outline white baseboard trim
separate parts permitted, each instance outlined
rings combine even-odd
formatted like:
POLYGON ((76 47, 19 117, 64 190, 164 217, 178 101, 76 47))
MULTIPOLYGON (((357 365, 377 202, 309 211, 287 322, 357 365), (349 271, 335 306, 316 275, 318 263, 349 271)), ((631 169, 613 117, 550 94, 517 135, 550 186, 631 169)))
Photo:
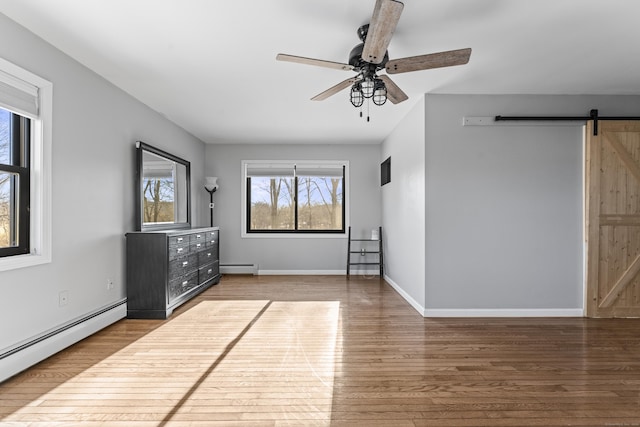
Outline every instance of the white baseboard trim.
MULTIPOLYGON (((346 269, 342 269, 340 270, 258 270, 257 274, 260 275, 339 275, 346 276, 346 269)), ((359 276, 363 275, 370 276, 379 276, 379 268, 374 270, 351 270, 351 276, 359 276)))
POLYGON ((346 270, 341 270, 258 270, 258 275, 346 275, 346 270))
POLYGON ((425 317, 584 317, 583 309, 566 308, 568 309, 425 309, 424 314, 425 317))
POLYGON ((127 309, 126 298, 118 302, 102 308, 73 321, 69 322, 19 345, 2 352, 0 356, 0 382, 7 379, 85 338, 125 317, 127 309))
POLYGON ((387 275, 383 275, 386 282, 408 302, 420 315, 425 316, 425 308, 414 299, 407 293, 396 283, 387 275))
POLYGON ((424 317, 442 318, 451 317, 475 317, 479 318, 484 317, 562 317, 584 317, 584 310, 580 308, 552 309, 429 309, 424 307, 414 299, 387 275, 383 276, 387 282, 397 292, 420 314, 424 317))

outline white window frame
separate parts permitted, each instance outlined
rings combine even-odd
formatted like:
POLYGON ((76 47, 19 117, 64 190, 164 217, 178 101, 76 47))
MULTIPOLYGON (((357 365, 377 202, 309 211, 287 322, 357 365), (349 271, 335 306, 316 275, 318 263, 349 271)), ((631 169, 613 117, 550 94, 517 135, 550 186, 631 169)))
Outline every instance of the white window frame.
POLYGON ((241 160, 241 238, 254 238, 263 239, 267 238, 298 239, 346 239, 350 223, 350 194, 349 161, 345 160, 279 160, 241 160), (247 178, 246 173, 248 164, 254 165, 257 164, 272 165, 277 164, 316 165, 334 165, 339 163, 344 165, 344 193, 343 200, 345 212, 344 219, 344 232, 328 233, 279 233, 275 232, 263 233, 247 233, 247 193, 246 184, 247 178))
POLYGON ((50 263, 52 258, 51 225, 51 179, 53 84, 46 80, 0 57, 0 70, 34 86, 38 88, 38 117, 31 120, 30 181, 30 254, 9 256, 0 258, 0 271, 4 271, 50 263))

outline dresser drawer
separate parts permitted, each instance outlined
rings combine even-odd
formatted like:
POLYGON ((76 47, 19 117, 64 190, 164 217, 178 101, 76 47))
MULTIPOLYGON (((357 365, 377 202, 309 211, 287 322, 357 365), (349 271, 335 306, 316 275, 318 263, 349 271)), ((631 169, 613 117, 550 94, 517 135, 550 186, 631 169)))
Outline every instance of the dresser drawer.
POLYGON ((178 297, 187 292, 194 287, 198 286, 198 272, 193 272, 186 276, 175 279, 169 282, 168 289, 168 302, 170 303, 178 297))
POLYGON ((206 243, 203 238, 200 240, 192 240, 191 244, 190 245, 190 250, 193 254, 194 253, 201 251, 206 248, 206 243))
POLYGON ((207 233, 205 232, 197 232, 199 233, 194 233, 190 235, 190 242, 193 246, 194 243, 200 242, 204 243, 206 241, 206 237, 207 233))
POLYGON ((168 250, 169 261, 186 255, 190 252, 190 242, 189 235, 185 235, 183 236, 175 236, 169 237, 169 252, 168 250))
POLYGON ((199 252, 198 255, 198 263, 202 266, 210 263, 217 259, 217 257, 213 249, 209 247, 208 247, 204 250, 199 252))
POLYGON ((209 231, 205 233, 205 237, 206 243, 209 246, 218 245, 219 231, 217 230, 213 230, 215 231, 209 231))
POLYGON ((186 235, 172 236, 168 237, 169 246, 183 245, 186 244, 188 245, 190 241, 190 236, 191 235, 187 234, 186 235))
POLYGON ((210 264, 204 266, 199 269, 198 274, 198 282, 203 283, 207 281, 216 277, 219 273, 219 262, 217 261, 210 264))
POLYGON ((197 270, 198 264, 197 259, 197 254, 192 254, 185 257, 177 258, 169 262, 169 272, 168 270, 169 281, 172 281, 178 278, 186 275, 192 272, 197 270))

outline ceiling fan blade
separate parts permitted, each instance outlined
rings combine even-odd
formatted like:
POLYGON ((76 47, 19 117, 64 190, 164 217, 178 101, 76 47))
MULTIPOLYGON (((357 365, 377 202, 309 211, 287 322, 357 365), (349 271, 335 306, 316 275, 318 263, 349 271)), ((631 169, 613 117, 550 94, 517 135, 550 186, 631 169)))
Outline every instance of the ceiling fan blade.
POLYGON ((387 91, 387 99, 393 103, 393 104, 397 104, 404 101, 408 99, 408 96, 386 75, 382 75, 378 77, 385 83, 387 91))
POLYGON ((375 64, 378 64, 382 62, 398 22, 404 6, 402 2, 395 0, 377 0, 369 27, 367 33, 363 50, 361 56, 364 61, 375 64))
POLYGON ((338 84, 311 98, 311 100, 318 101, 323 100, 353 85, 357 79, 353 77, 338 83, 338 84))
POLYGON ((390 60, 386 64, 386 69, 387 73, 392 74, 402 73, 436 68, 467 64, 471 54, 471 48, 462 49, 423 55, 390 60))
POLYGON ((298 63, 329 68, 350 71, 354 69, 354 67, 348 64, 341 63, 330 61, 316 59, 297 56, 284 54, 281 53, 276 56, 276 60, 290 62, 298 63))

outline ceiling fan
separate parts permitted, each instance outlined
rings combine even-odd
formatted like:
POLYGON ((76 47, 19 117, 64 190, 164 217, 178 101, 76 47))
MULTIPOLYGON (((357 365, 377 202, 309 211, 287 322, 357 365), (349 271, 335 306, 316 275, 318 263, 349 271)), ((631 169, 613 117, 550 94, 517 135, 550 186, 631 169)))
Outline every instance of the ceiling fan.
POLYGON ((362 42, 351 50, 348 63, 342 63, 279 53, 276 60, 357 72, 356 76, 345 80, 322 92, 311 99, 317 101, 323 100, 351 86, 350 101, 356 107, 361 107, 365 99, 371 99, 377 105, 383 105, 388 99, 395 104, 405 101, 409 97, 386 75, 378 75, 379 71, 385 69, 388 74, 394 74, 466 64, 469 60, 471 53, 471 48, 455 50, 390 60, 387 49, 402 12, 404 6, 402 2, 395 0, 377 0, 370 23, 362 26, 357 31, 358 36, 362 42))

